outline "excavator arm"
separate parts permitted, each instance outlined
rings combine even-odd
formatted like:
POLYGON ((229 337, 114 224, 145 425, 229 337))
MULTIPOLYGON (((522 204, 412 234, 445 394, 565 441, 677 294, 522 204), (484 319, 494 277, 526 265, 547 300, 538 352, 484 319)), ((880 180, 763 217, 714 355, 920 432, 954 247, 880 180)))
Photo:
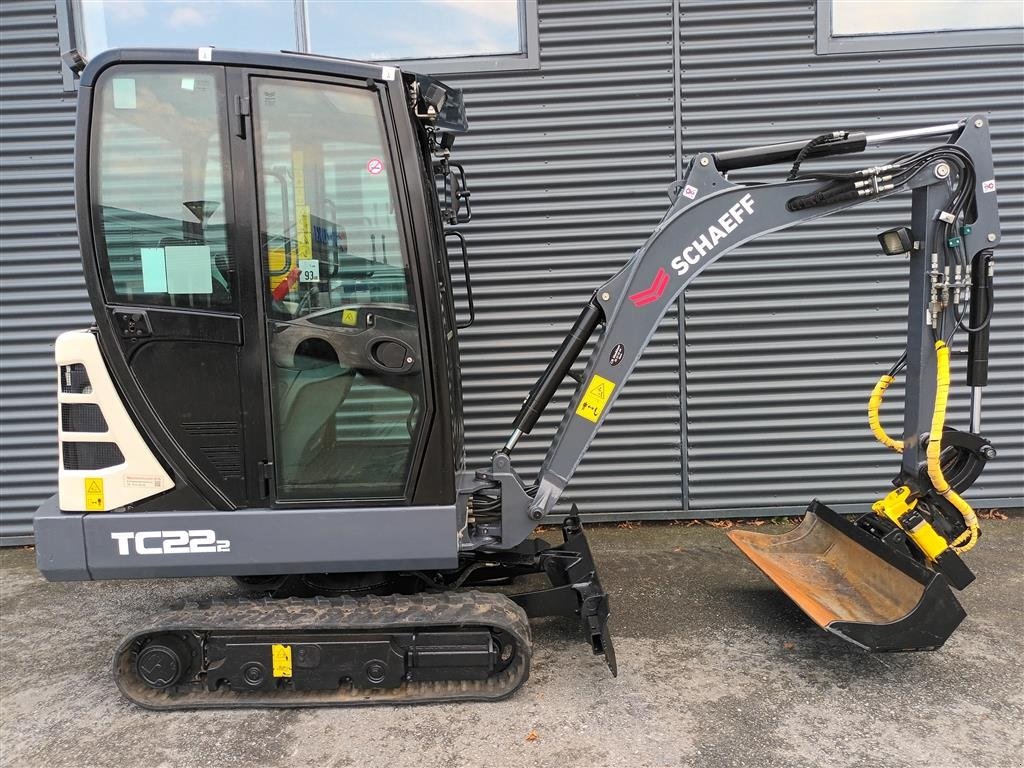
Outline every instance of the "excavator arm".
MULTIPOLYGON (((938 454, 943 428, 934 434, 938 386, 944 415, 943 371, 948 389, 948 340, 966 321, 959 304, 969 293, 991 313, 990 263, 999 236, 988 122, 981 114, 954 124, 871 136, 838 132, 810 140, 692 157, 684 178, 672 186, 673 205, 645 243, 616 274, 598 288, 521 409, 506 445, 494 455, 490 470, 476 473, 475 480, 501 483, 501 526, 478 526, 485 547, 515 547, 555 505, 620 394, 668 308, 709 265, 752 239, 889 195, 912 190, 913 200, 909 246, 891 253, 910 253, 907 371, 907 403, 903 433, 901 482, 911 499, 943 493, 941 482, 927 472, 928 441, 919 436, 932 434, 932 453, 938 454), (534 486, 523 485, 509 457, 522 435, 528 434, 598 325, 605 325, 594 346, 580 384, 564 414, 534 486), (799 174, 799 165, 809 157, 846 153, 899 139, 942 137, 947 141, 874 168, 839 174, 799 174), (789 180, 771 183, 739 184, 726 178, 729 170, 778 162, 794 162, 789 180), (972 289, 968 254, 973 258, 975 277, 972 289)), ((891 544, 896 538, 921 560, 905 566, 930 590, 939 554, 949 547, 936 545, 932 525, 915 537, 912 522, 886 524, 896 514, 891 499, 888 514, 876 509, 877 531, 858 531, 891 544), (928 541, 922 554, 914 547, 928 541)), ((972 369, 982 380, 988 321, 971 328, 972 369)), ((947 556, 947 578, 959 587, 970 578, 947 556)), ((766 572, 782 586, 788 566, 775 563, 775 572, 766 572)), ((837 585, 818 583, 826 592, 837 585)))

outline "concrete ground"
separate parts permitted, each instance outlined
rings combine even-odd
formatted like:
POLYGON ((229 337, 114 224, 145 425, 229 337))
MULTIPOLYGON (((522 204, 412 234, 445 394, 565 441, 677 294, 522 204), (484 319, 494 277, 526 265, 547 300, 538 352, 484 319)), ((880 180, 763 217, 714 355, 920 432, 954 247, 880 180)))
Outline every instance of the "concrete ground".
POLYGON ((620 672, 616 680, 578 639, 571 621, 553 619, 535 623, 535 656, 531 680, 512 698, 501 703, 315 710, 152 713, 123 701, 108 675, 109 657, 120 635, 171 600, 232 595, 233 583, 228 579, 50 584, 36 574, 32 550, 5 551, 0 558, 0 743, 2 767, 258 766, 722 766, 1007 767, 1024 765, 1024 610, 1024 518, 985 522, 983 540, 968 559, 980 578, 961 597, 969 616, 942 650, 934 653, 870 655, 821 632, 714 528, 646 524, 629 530, 606 526, 590 530, 595 556, 611 595, 620 672))

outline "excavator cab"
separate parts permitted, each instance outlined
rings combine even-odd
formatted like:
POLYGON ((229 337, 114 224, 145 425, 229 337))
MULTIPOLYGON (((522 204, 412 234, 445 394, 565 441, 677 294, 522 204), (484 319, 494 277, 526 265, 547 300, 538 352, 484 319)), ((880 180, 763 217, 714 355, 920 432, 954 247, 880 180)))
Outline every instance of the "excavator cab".
POLYGON ((214 62, 182 52, 120 51, 93 60, 81 79, 78 148, 80 226, 86 276, 96 316, 96 331, 79 336, 78 345, 98 344, 128 409, 154 444, 141 469, 133 456, 118 457, 117 440, 62 430, 62 511, 107 511, 131 503, 134 509, 233 509, 287 505, 310 507, 453 504, 455 469, 461 461, 461 407, 456 319, 446 248, 445 213, 434 189, 440 138, 466 129, 461 94, 432 80, 360 63, 286 55, 251 57, 209 53, 214 62), (88 479, 96 488, 89 503, 76 487, 88 479), (156 464, 172 468, 157 481, 156 464))

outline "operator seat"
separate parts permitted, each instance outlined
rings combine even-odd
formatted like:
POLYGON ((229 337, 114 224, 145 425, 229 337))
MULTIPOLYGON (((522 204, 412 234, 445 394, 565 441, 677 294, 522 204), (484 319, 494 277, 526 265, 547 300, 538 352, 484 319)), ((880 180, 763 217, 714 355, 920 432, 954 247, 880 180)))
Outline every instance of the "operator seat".
POLYGON ((308 476, 301 468, 312 463, 319 450, 333 448, 334 418, 350 391, 356 375, 354 370, 341 365, 336 354, 329 344, 318 339, 301 342, 295 352, 293 365, 286 367, 275 364, 276 384, 279 390, 277 424, 279 460, 283 466, 283 476, 292 478, 308 476))

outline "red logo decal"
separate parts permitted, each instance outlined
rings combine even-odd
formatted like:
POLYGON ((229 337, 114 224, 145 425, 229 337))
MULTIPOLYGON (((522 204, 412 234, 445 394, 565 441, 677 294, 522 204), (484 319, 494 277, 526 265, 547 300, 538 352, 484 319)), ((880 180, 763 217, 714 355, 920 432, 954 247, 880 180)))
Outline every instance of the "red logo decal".
POLYGON ((378 175, 382 172, 384 167, 381 158, 375 157, 369 160, 366 167, 368 172, 372 175, 378 175))
POLYGON ((638 309, 658 300, 664 293, 669 283, 670 279, 668 274, 664 268, 659 268, 650 286, 643 290, 629 296, 629 298, 638 309))

